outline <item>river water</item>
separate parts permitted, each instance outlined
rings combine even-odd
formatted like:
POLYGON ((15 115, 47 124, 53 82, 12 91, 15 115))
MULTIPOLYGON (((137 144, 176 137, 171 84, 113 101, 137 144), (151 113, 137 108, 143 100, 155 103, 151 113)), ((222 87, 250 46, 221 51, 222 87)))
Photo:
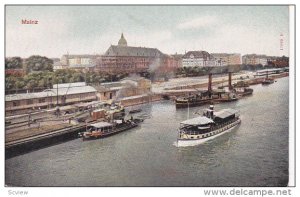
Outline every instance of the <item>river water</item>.
MULTIPOLYGON (((83 142, 79 139, 74 140, 5 160, 5 184, 16 186, 286 186, 288 182, 288 149, 289 119, 288 77, 276 80, 277 82, 268 86, 257 85, 253 86, 254 94, 235 102, 215 105, 215 111, 228 107, 240 110, 242 123, 232 131, 201 145, 190 147, 176 147, 175 145, 179 123, 188 118, 188 109, 182 109, 176 110, 175 105, 170 101, 163 101, 144 105, 142 114, 148 114, 148 118, 139 127, 108 138, 83 142)), ((189 118, 196 117, 194 113, 208 106, 190 108, 189 118)))

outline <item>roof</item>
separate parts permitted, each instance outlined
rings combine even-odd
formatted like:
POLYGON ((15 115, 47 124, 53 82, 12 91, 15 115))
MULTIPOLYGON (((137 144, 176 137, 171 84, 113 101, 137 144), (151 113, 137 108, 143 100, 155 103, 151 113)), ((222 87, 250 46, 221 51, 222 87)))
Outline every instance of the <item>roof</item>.
POLYGON ((214 113, 215 117, 217 117, 223 119, 235 114, 238 113, 238 110, 236 110, 228 108, 229 109, 224 109, 220 111, 214 113))
POLYGON ((107 122, 99 122, 89 125, 92 126, 96 128, 100 128, 112 126, 112 124, 107 122))
POLYGON ((138 47, 122 46, 111 45, 104 55, 107 56, 131 56, 150 57, 163 57, 164 55, 162 52, 155 48, 138 47))
POLYGON ((94 86, 95 89, 99 92, 104 92, 111 91, 109 89, 104 87, 105 86, 94 86))
POLYGON ((184 59, 189 58, 191 58, 192 55, 193 57, 194 58, 202 58, 207 60, 208 59, 213 59, 213 56, 208 53, 209 52, 203 51, 191 51, 187 52, 182 58, 184 59))
POLYGON ((187 120, 186 120, 182 122, 181 123, 181 124, 190 125, 196 126, 199 125, 203 125, 211 123, 213 123, 215 122, 211 119, 204 116, 200 116, 195 118, 187 120))
POLYGON ((56 96, 58 92, 59 97, 60 96, 68 95, 77 94, 87 93, 96 92, 96 89, 91 86, 78 86, 72 87, 72 85, 69 87, 68 85, 60 87, 60 85, 64 85, 63 84, 59 84, 58 90, 56 87, 52 89, 48 89, 43 91, 44 92, 28 93, 17 94, 7 95, 5 97, 5 101, 9 101, 22 100, 28 99, 43 98, 56 96))
POLYGON ((57 87, 60 88, 77 87, 81 87, 86 86, 86 83, 84 82, 77 82, 75 83, 69 83, 57 84, 53 84, 53 89, 56 89, 57 87))
POLYGON ((212 56, 217 57, 226 57, 235 55, 240 56, 240 54, 238 53, 211 53, 212 56))

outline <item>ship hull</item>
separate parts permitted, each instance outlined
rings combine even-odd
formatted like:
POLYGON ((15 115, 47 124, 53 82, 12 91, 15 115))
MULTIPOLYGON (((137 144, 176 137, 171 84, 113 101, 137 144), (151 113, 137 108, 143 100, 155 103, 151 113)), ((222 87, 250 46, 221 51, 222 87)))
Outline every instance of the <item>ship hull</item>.
POLYGON ((206 100, 205 100, 193 102, 188 102, 190 103, 186 102, 176 102, 175 100, 176 108, 185 108, 199 106, 211 103, 213 101, 210 99, 206 100))
POLYGON ((114 135, 115 135, 122 132, 129 130, 138 126, 138 124, 136 123, 132 123, 134 124, 127 125, 123 127, 118 128, 117 127, 114 131, 100 135, 94 136, 89 136, 81 135, 83 141, 89 140, 93 140, 97 139, 104 138, 114 135))
POLYGON ((239 100, 236 98, 220 98, 212 100, 216 103, 229 102, 233 102, 239 100))
POLYGON ((224 131, 220 132, 217 134, 213 135, 209 137, 198 139, 184 139, 178 138, 177 141, 177 145, 178 147, 195 146, 206 142, 215 138, 231 131, 237 126, 241 123, 241 119, 239 119, 234 122, 230 124, 216 130, 210 132, 210 133, 214 132, 218 132, 220 130, 224 129, 224 131))

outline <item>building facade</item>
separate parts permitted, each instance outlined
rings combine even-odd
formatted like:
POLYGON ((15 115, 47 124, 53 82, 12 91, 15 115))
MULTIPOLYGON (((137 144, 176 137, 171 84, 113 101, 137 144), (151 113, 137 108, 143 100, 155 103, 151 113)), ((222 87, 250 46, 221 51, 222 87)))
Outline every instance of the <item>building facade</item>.
POLYGON ((97 90, 91 86, 87 86, 84 82, 80 82, 76 83, 62 84, 54 85, 52 89, 48 89, 42 92, 16 94, 6 95, 5 100, 5 111, 7 115, 13 115, 23 113, 27 113, 39 109, 50 108, 57 105, 61 106, 66 105, 82 102, 86 102, 98 100, 96 94, 97 90))
POLYGON ((178 66, 178 63, 176 62, 176 58, 162 53, 161 51, 155 48, 142 47, 138 47, 128 46, 125 38, 123 34, 122 34, 120 39, 117 45, 111 45, 107 50, 103 56, 97 57, 97 63, 96 70, 104 72, 113 73, 130 73, 143 72, 149 70, 160 68, 166 68, 170 69, 178 66))
POLYGON ((215 58, 215 62, 216 66, 221 66, 236 65, 240 65, 242 63, 241 60, 241 55, 237 53, 227 54, 229 53, 212 53, 211 55, 215 58))
POLYGON ((183 55, 182 60, 182 66, 185 67, 206 67, 215 66, 215 60, 213 56, 207 52, 205 51, 190 51, 183 55))
POLYGON ((62 69, 67 68, 80 70, 84 69, 91 70, 95 67, 97 58, 100 56, 98 55, 72 55, 66 54, 61 57, 59 67, 56 68, 58 69, 62 69))
POLYGON ((273 56, 262 55, 256 54, 248 54, 243 56, 242 57, 242 63, 248 65, 260 65, 264 66, 268 65, 268 62, 271 61, 275 60, 277 58, 273 56))

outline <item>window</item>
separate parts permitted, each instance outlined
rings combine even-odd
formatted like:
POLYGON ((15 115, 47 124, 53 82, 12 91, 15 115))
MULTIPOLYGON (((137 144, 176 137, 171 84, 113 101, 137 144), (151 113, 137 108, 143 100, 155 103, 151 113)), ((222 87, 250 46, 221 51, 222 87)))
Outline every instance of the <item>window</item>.
POLYGON ((20 105, 20 101, 13 101, 13 106, 16 107, 14 106, 19 106, 20 105))
POLYGON ((45 98, 41 98, 40 100, 39 98, 39 103, 45 103, 46 102, 45 98))
POLYGON ((29 105, 33 104, 33 100, 27 100, 27 105, 29 105))

